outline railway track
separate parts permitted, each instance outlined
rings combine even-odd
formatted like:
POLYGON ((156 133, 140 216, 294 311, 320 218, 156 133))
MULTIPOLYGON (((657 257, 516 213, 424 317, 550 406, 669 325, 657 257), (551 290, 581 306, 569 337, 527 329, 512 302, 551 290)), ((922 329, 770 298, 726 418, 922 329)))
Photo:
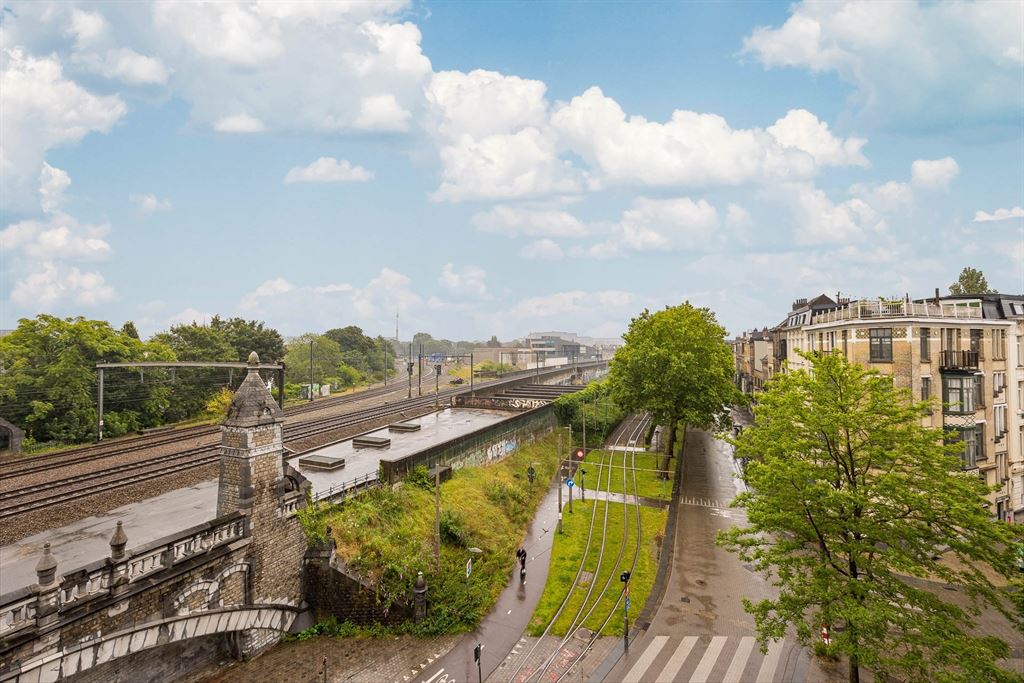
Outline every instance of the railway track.
MULTIPOLYGON (((90 472, 58 478, 36 484, 16 488, 0 493, 0 522, 20 515, 75 501, 104 491, 147 481, 215 463, 219 459, 220 445, 215 442, 148 458, 144 460, 114 465, 90 472)), ((344 429, 384 417, 396 416, 446 402, 450 397, 470 391, 468 387, 447 388, 437 393, 371 407, 285 426, 283 437, 286 444, 344 429)), ((38 463, 37 458, 24 467, 1 473, 0 481, 40 473, 109 457, 137 449, 180 440, 183 430, 178 430, 172 435, 161 434, 165 439, 138 444, 136 440, 119 448, 93 452, 93 447, 73 451, 54 454, 60 460, 38 463)), ((344 402, 382 396, 400 391, 399 387, 380 387, 371 394, 364 392, 346 397, 344 402)), ((322 401, 318 406, 287 412, 289 416, 326 407, 322 401)), ((201 426, 205 431, 211 435, 217 433, 219 427, 201 426)), ((534 372, 525 371, 502 379, 514 379, 534 372)))
MULTIPOLYGON (((32 456, 29 462, 5 462, 0 477, 0 481, 59 467, 64 467, 141 450, 178 442, 184 439, 215 435, 219 433, 219 425, 197 425, 148 436, 133 437, 129 439, 65 450, 56 453, 32 456)), ((378 388, 339 397, 335 400, 329 399, 304 406, 286 408, 286 416, 292 416, 329 408, 342 404, 384 396, 399 392, 395 387, 378 387, 378 388)))
MULTIPOLYGON (((533 681, 549 680, 557 683, 563 680, 582 659, 607 626, 625 596, 625 589, 620 589, 615 603, 599 627, 591 633, 579 654, 570 656, 568 666, 561 672, 548 672, 553 666, 608 594, 613 591, 613 579, 624 566, 622 562, 628 538, 628 521, 630 506, 623 503, 623 532, 616 559, 596 597, 592 595, 600 580, 602 561, 604 557, 611 500, 612 475, 618 449, 641 440, 650 421, 648 414, 631 419, 624 425, 610 451, 603 456, 599 467, 597 492, 606 469, 604 511, 600 546, 594 549, 594 529, 599 507, 596 501, 592 509, 588 536, 575 578, 551 620, 510 678, 509 683, 526 683, 533 681), (556 647, 534 670, 526 672, 525 678, 520 676, 538 648, 571 602, 575 588, 579 583, 592 552, 597 552, 597 564, 585 596, 579 605, 567 631, 556 647)), ((632 473, 632 485, 636 518, 636 540, 632 560, 627 571, 634 571, 642 544, 641 517, 635 470, 635 454, 622 449, 623 491, 625 495, 628 475, 632 473), (627 460, 631 461, 627 469, 627 460)))
MULTIPOLYGON (((33 456, 26 462, 24 458, 0 462, 3 468, 0 472, 0 482, 17 477, 94 461, 178 442, 182 440, 216 435, 219 431, 219 425, 197 425, 161 433, 60 451, 55 453, 33 456)), ((348 403, 407 392, 407 387, 397 383, 386 387, 379 387, 341 396, 314 401, 308 404, 286 408, 286 418, 328 409, 348 403)), ((469 392, 471 387, 463 386, 443 389, 437 394, 442 400, 454 395, 469 392)), ((506 375, 490 382, 499 382, 517 379, 534 374, 536 370, 525 370, 506 375)), ((409 399, 401 398, 403 402, 423 400, 430 402, 434 400, 434 393, 409 399)), ((564 366, 548 368, 545 372, 563 370, 564 366)), ((343 418, 347 413, 333 418, 343 418)))
MULTIPOLYGON (((217 462, 220 454, 220 444, 211 444, 155 457, 142 462, 129 463, 89 473, 62 478, 35 485, 0 493, 0 520, 33 511, 76 500, 105 490, 137 483, 217 462)), ((374 407, 347 414, 341 419, 332 419, 329 425, 314 423, 296 425, 285 429, 285 441, 301 439, 346 427, 350 427, 373 420, 431 404, 434 399, 425 397, 410 404, 374 407)))

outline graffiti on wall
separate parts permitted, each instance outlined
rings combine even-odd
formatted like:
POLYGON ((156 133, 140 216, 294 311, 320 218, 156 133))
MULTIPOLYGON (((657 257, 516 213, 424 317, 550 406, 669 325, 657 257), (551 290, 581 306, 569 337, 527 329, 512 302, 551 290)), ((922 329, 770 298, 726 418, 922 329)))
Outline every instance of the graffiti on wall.
POLYGON ((516 450, 517 446, 517 442, 515 438, 499 441, 489 446, 486 451, 488 460, 500 459, 516 450))
POLYGON ((508 407, 515 409, 532 409, 541 407, 550 403, 551 400, 531 398, 509 398, 507 402, 508 407))

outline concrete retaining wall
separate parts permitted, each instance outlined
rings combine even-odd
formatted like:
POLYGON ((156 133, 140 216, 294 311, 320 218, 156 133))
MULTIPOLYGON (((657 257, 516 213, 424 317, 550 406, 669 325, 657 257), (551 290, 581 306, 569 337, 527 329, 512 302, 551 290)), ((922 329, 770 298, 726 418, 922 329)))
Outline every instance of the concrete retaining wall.
POLYGON ((437 465, 446 465, 456 469, 468 466, 476 466, 503 459, 520 448, 553 431, 558 426, 552 405, 542 407, 522 413, 502 422, 434 446, 426 450, 392 461, 382 460, 380 476, 382 483, 394 484, 402 480, 415 466, 422 465, 431 468, 437 465))

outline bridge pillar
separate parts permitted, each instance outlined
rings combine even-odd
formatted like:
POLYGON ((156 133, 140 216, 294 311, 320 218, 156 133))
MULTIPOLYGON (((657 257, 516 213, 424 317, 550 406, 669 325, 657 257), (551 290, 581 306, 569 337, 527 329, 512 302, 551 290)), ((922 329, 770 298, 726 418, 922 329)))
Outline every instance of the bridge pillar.
POLYGON ((45 543, 42 556, 36 566, 37 584, 33 587, 36 595, 36 627, 43 627, 58 620, 59 603, 58 598, 59 585, 56 579, 56 572, 58 564, 56 558, 52 555, 50 543, 45 543))

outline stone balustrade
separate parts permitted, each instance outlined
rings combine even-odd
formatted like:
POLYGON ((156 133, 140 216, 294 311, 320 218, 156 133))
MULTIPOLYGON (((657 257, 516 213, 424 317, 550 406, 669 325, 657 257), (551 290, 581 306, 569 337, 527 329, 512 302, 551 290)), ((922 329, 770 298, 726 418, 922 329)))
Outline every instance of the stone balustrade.
POLYGON ((126 540, 120 527, 111 540, 111 556, 56 577, 54 559, 48 548, 37 569, 38 584, 0 596, 0 639, 29 627, 41 626, 40 618, 97 598, 112 596, 121 588, 151 577, 156 577, 163 571, 190 560, 202 561, 203 555, 216 548, 249 537, 248 517, 236 512, 155 541, 125 553, 123 548, 126 540))

